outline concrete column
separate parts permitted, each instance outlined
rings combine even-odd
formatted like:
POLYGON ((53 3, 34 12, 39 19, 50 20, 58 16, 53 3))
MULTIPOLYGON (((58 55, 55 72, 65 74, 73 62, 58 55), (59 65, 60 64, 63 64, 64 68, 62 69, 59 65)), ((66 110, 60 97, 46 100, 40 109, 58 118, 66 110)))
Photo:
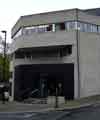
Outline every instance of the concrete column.
POLYGON ((72 49, 73 56, 75 57, 74 61, 75 59, 74 66, 74 99, 79 99, 78 92, 79 88, 78 90, 78 68, 77 61, 77 57, 76 52, 77 54, 76 50, 77 52, 77 46, 75 44, 72 49))
POLYGON ((12 79, 11 77, 9 81, 12 83, 11 93, 12 93, 10 97, 9 95, 9 101, 13 101, 14 99, 14 68, 15 64, 14 66, 15 60, 15 56, 14 54, 11 62, 12 62, 10 65, 10 70, 12 73, 12 79))

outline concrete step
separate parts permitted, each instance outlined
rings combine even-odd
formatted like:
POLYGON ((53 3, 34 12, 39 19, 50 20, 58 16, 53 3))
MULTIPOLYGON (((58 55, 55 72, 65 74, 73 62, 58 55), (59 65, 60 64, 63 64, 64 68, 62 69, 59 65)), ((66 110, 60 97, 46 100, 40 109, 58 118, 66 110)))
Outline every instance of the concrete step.
MULTIPOLYGON (((47 104, 55 104, 56 97, 54 96, 49 96, 47 99, 47 104)), ((65 103, 65 100, 63 96, 58 96, 58 100, 59 104, 61 104, 65 103)))
POLYGON ((26 98, 23 102, 25 103, 32 104, 46 104, 47 103, 47 99, 45 98, 29 98, 27 100, 26 98))
MULTIPOLYGON (((23 101, 24 103, 33 104, 55 104, 55 96, 49 96, 46 98, 30 98, 26 99, 23 101)), ((63 96, 58 96, 58 100, 59 104, 61 104, 65 103, 65 100, 63 96)))

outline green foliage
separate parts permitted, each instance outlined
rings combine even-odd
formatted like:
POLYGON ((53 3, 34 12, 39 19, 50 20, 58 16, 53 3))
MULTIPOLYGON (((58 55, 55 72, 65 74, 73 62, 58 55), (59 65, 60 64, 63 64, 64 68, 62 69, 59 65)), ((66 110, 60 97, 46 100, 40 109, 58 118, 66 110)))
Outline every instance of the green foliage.
POLYGON ((9 60, 7 56, 5 57, 7 58, 2 57, 2 55, 0 55, 0 81, 3 81, 4 78, 6 82, 7 80, 8 82, 10 74, 9 71, 9 60), (5 76, 4 77, 4 75, 5 75, 5 76))

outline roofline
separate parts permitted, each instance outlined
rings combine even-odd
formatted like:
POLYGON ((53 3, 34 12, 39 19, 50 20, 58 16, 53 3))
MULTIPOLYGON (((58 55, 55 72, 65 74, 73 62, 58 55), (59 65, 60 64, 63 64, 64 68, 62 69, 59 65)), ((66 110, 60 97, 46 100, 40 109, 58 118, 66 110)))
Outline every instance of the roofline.
MULTIPOLYGON (((20 21, 22 19, 33 16, 43 15, 47 15, 51 13, 51 14, 54 13, 54 14, 57 13, 65 12, 77 10, 78 9, 79 10, 81 9, 76 8, 72 8, 74 9, 69 9, 59 10, 47 12, 45 12, 33 14, 21 16, 19 18, 15 24, 12 28, 11 31, 13 31, 16 26, 20 21)), ((18 29, 20 29, 19 27, 18 29)), ((82 11, 83 10, 81 10, 81 11, 82 11)), ((17 31, 16 30, 16 32, 17 32, 17 31)))
POLYGON ((91 10, 100 9, 100 7, 96 8, 92 8, 82 10, 84 11, 91 10))
POLYGON ((21 16, 22 18, 25 17, 33 16, 40 15, 44 15, 52 13, 55 13, 64 12, 76 10, 76 9, 80 10, 82 10, 77 8, 74 8, 70 9, 58 10, 46 12, 38 13, 27 15, 21 16))

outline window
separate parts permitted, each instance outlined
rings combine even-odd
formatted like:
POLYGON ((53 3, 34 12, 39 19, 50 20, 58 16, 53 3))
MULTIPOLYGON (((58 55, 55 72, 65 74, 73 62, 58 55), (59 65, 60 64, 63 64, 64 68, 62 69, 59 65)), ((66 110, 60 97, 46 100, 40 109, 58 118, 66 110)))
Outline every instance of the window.
POLYGON ((87 28, 88 32, 92 32, 92 25, 91 24, 87 24, 87 28))
POLYGON ((66 30, 71 30, 76 29, 81 31, 82 32, 97 32, 98 30, 99 28, 99 33, 100 32, 100 28, 99 27, 97 30, 97 25, 95 25, 88 23, 81 22, 77 21, 79 22, 75 21, 67 21, 69 22, 65 22, 65 26, 66 30))
POLYGON ((79 27, 79 30, 82 32, 97 32, 97 25, 93 25, 88 23, 81 22, 78 22, 79 26, 78 24, 79 27))
POLYGON ((72 45, 68 45, 67 48, 67 55, 71 55, 72 53, 72 45))
POLYGON ((100 33, 100 26, 98 26, 98 33, 100 33))
POLYGON ((23 35, 28 35, 29 34, 29 30, 25 29, 23 31, 23 35))
POLYGON ((92 32, 97 32, 98 30, 97 29, 97 25, 92 25, 92 32))
POLYGON ((65 46, 61 48, 60 49, 60 55, 61 57, 71 55, 72 53, 72 45, 68 45, 66 46, 65 46))
POLYGON ((33 33, 41 33, 45 32, 52 31, 52 27, 53 29, 52 25, 53 24, 49 25, 42 25, 29 27, 25 27, 23 30, 23 34, 26 35, 31 35, 33 33))
POLYGON ((33 26, 31 27, 25 27, 23 30, 23 35, 30 35, 35 32, 37 31, 37 27, 33 26))
POLYGON ((47 32, 52 31, 53 27, 52 25, 41 25, 37 27, 37 31, 38 33, 43 32, 47 32))
POLYGON ((48 25, 46 29, 46 31, 53 31, 53 25, 48 25))
POLYGON ((31 52, 24 52, 24 54, 25 58, 30 59, 31 57, 31 52))
POLYGON ((75 29, 76 25, 75 26, 75 21, 69 21, 71 22, 67 22, 65 23, 66 29, 67 30, 75 29))
POLYGON ((46 30, 48 26, 46 25, 41 25, 37 27, 37 31, 38 33, 42 32, 46 32, 46 30))
POLYGON ((86 24, 85 24, 82 22, 80 22, 80 30, 81 32, 85 32, 86 28, 86 24))
POLYGON ((78 21, 65 21, 67 22, 63 22, 54 24, 48 24, 35 26, 25 27, 24 28, 19 30, 13 38, 16 38, 23 34, 24 35, 30 35, 34 33, 38 33, 51 32, 52 30, 52 32, 64 30, 69 30, 67 31, 72 30, 80 30, 82 32, 99 32, 100 34, 100 26, 99 26, 89 23, 78 21))
POLYGON ((15 58, 24 58, 25 56, 23 52, 15 52, 15 58))
POLYGON ((76 27, 73 27, 77 30, 80 30, 80 22, 75 21, 75 25, 74 26, 76 27))
POLYGON ((55 26, 56 31, 63 30, 65 30, 65 23, 57 23, 55 26))
POLYGON ((70 22, 69 25, 70 30, 71 29, 75 29, 75 22, 70 22))
POLYGON ((65 29, 68 30, 69 30, 69 22, 65 22, 65 29))

